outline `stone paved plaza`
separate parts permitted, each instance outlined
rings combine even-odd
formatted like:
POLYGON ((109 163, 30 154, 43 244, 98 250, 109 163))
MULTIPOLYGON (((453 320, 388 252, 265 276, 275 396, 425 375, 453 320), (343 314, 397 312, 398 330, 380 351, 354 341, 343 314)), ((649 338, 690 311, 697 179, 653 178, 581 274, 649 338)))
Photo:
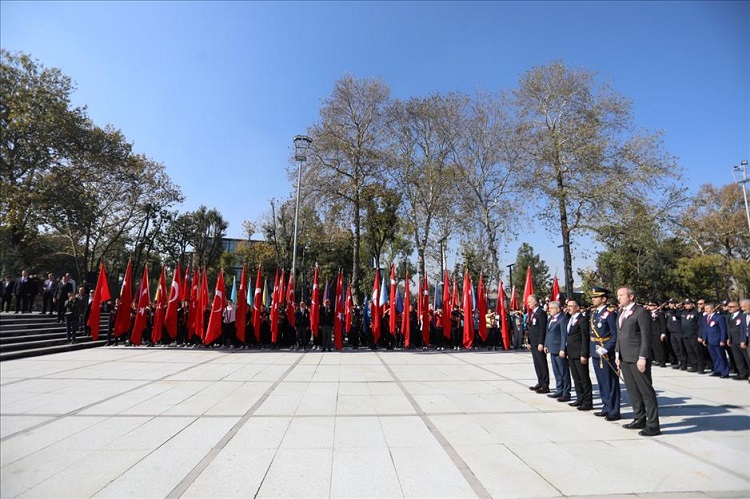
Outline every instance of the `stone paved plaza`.
POLYGON ((629 406, 623 407, 623 422, 608 422, 528 390, 535 382, 530 354, 518 352, 385 352, 304 353, 118 347, 94 349, 0 363, 1 497, 477 497, 641 496, 646 497, 750 497, 750 390, 747 383, 658 368, 654 370, 663 435, 648 439, 620 426, 632 416, 629 406))

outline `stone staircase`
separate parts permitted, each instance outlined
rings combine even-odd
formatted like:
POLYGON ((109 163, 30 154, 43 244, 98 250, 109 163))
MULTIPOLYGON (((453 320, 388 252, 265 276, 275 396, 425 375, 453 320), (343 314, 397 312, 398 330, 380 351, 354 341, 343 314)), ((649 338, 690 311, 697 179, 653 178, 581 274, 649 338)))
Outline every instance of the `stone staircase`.
POLYGON ((64 323, 58 323, 55 316, 43 315, 37 312, 22 314, 2 312, 0 316, 0 361, 37 356, 103 346, 106 342, 106 331, 109 314, 102 311, 101 315, 99 340, 95 341, 89 335, 83 336, 79 333, 74 344, 67 343, 64 323))

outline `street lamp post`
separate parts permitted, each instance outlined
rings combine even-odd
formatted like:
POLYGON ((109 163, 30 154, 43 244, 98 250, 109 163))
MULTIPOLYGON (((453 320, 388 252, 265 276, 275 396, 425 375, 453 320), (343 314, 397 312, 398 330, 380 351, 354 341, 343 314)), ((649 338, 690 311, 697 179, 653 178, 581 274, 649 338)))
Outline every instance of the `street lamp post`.
POLYGON ((733 166, 733 176, 735 181, 742 187, 748 225, 748 229, 750 232, 750 208, 748 204, 748 201, 746 185, 750 180, 747 176, 747 170, 748 160, 742 160, 739 166, 733 166), (741 180, 737 180, 735 173, 740 173, 741 171, 742 175, 741 180))
POLYGON ((513 277, 512 275, 513 271, 513 267, 516 265, 514 264, 510 264, 505 266, 509 269, 509 282, 510 288, 512 291, 513 287, 513 277))
POLYGON ((297 247, 298 225, 298 221, 300 201, 301 175, 302 163, 307 160, 307 152, 312 142, 312 141, 308 136, 298 135, 294 137, 293 141, 295 149, 295 159, 298 164, 298 175, 297 186, 296 203, 294 223, 293 252, 292 268, 291 275, 293 276, 296 288, 296 255, 297 247))

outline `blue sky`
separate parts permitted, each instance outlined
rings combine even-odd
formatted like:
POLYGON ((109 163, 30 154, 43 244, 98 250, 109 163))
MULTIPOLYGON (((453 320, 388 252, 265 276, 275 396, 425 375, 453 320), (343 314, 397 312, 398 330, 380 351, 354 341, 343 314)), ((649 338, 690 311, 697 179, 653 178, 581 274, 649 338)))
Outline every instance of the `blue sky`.
MULTIPOLYGON (((560 59, 571 67, 590 69, 632 101, 636 125, 647 130, 665 130, 665 148, 679 160, 691 193, 707 181, 721 186, 732 181, 731 168, 750 155, 750 2, 121 2, 4 2, 0 3, 0 41, 4 49, 27 52, 47 66, 59 67, 77 83, 74 103, 86 106, 95 123, 120 128, 138 151, 162 163, 187 197, 182 210, 193 210, 201 204, 217 208, 230 223, 229 236, 240 237, 242 220, 253 220, 268 209, 270 197, 285 198, 293 189, 286 176, 294 135, 304 133, 318 118, 321 100, 331 94, 334 81, 346 73, 359 77, 378 76, 390 84, 393 97, 405 98, 437 92, 511 89, 529 68, 560 59)), ((559 236, 541 233, 524 235, 504 249, 503 264, 513 261, 520 242, 530 242, 554 271, 563 274, 559 236)), ((575 260, 575 267, 585 266, 589 260, 582 252, 575 260)))

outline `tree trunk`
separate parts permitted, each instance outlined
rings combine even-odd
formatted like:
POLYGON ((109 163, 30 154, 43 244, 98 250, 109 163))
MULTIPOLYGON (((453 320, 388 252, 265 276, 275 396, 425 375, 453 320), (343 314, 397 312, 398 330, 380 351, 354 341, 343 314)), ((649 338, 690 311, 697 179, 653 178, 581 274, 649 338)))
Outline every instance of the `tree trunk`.
POLYGON ((560 164, 556 165, 557 173, 558 201, 558 205, 560 217, 561 232, 563 241, 562 243, 564 255, 565 291, 566 298, 574 296, 573 287, 572 256, 570 246, 570 229, 568 225, 567 207, 565 200, 565 189, 562 171, 560 164))

